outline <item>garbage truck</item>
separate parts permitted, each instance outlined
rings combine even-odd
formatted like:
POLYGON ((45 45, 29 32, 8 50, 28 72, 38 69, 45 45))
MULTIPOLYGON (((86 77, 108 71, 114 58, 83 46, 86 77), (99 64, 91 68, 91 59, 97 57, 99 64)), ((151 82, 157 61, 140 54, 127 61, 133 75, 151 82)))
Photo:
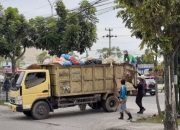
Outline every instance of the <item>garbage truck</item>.
POLYGON ((126 79, 127 91, 133 91, 137 81, 136 70, 132 65, 128 64, 115 64, 111 65, 107 64, 95 65, 80 65, 66 66, 62 66, 58 64, 49 64, 47 65, 38 65, 38 68, 32 68, 26 69, 21 71, 17 80, 12 87, 9 93, 9 106, 12 111, 24 113, 26 116, 30 116, 36 119, 43 119, 48 118, 50 112, 52 112, 56 109, 60 108, 71 107, 77 105, 79 106, 80 110, 85 110, 87 104, 93 109, 103 109, 108 112, 113 112, 117 110, 118 106, 118 100, 120 85, 121 87, 120 80, 122 79, 126 79))

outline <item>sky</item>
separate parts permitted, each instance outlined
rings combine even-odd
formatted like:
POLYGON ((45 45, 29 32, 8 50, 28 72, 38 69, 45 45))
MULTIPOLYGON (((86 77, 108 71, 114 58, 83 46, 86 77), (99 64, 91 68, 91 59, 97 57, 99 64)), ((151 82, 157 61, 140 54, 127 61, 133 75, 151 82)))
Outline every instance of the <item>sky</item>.
MULTIPOLYGON (((129 29, 125 28, 124 23, 123 23, 121 18, 116 17, 118 10, 111 10, 111 11, 101 14, 103 12, 101 12, 96 16, 99 20, 97 27, 98 40, 97 41, 92 47, 90 52, 92 55, 96 55, 96 51, 97 49, 101 49, 105 47, 109 47, 109 39, 107 38, 103 38, 103 36, 108 34, 109 33, 105 29, 111 28, 112 30, 112 35, 117 35, 117 37, 116 38, 112 38, 111 42, 111 46, 114 47, 118 47, 122 50, 128 50, 130 54, 132 54, 136 56, 142 55, 144 51, 143 51, 139 49, 139 45, 141 41, 135 38, 136 37, 131 37, 131 33, 129 29)), ((9 6, 18 8, 19 12, 24 15, 27 19, 36 17, 37 16, 50 16, 51 14, 51 9, 48 0, 0 0, 0 2, 3 6, 5 8, 9 7, 9 6)), ((81 0, 63 0, 64 3, 67 9, 74 9, 79 7, 79 2, 81 2, 81 0)), ((112 3, 101 7, 98 7, 97 10, 103 9, 112 6, 112 3)), ((54 4, 56 0, 50 0, 52 4, 54 4)), ((109 3, 113 1, 114 0, 107 0, 106 4, 107 3, 109 3)), ((89 0, 91 2, 95 0, 89 0)), ((55 11, 52 12, 55 14, 55 11)))

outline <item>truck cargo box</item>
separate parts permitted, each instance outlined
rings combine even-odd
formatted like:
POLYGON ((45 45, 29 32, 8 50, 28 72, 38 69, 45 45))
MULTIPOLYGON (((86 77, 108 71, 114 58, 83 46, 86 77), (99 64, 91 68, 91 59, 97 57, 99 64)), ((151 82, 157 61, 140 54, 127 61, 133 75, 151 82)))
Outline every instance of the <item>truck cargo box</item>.
POLYGON ((106 64, 98 65, 84 65, 66 66, 62 66, 58 64, 53 64, 49 65, 41 65, 43 69, 48 69, 50 73, 51 84, 52 94, 54 96, 67 96, 82 95, 100 93, 113 93, 118 91, 120 86, 120 80, 122 79, 126 79, 127 83, 126 83, 128 92, 129 91, 134 90, 133 84, 134 85, 136 85, 136 73, 135 69, 132 65, 126 64, 122 64, 104 65, 106 64))

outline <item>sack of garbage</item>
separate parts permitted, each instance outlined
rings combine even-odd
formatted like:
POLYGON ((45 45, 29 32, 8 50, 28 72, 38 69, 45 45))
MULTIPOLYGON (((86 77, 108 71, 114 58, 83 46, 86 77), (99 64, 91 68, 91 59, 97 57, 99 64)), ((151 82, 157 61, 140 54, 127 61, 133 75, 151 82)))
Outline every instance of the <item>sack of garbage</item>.
POLYGON ((66 61, 68 60, 64 61, 61 65, 66 66, 71 66, 72 64, 72 62, 70 61, 66 61))
POLYGON ((71 56, 70 58, 70 62, 71 61, 73 65, 79 65, 80 63, 78 59, 77 59, 73 56, 71 56))
POLYGON ((81 65, 85 65, 85 61, 84 60, 80 60, 79 63, 81 65))
POLYGON ((94 64, 93 60, 87 60, 86 62, 85 60, 85 65, 93 65, 94 64))
POLYGON ((93 59, 94 64, 102 64, 102 60, 98 59, 93 59))
POLYGON ((102 61, 99 59, 90 59, 92 60, 88 60, 84 63, 87 65, 102 64, 102 61))
POLYGON ((62 65, 64 65, 62 64, 66 61, 62 56, 61 58, 60 56, 59 61, 58 63, 62 65))
POLYGON ((116 57, 112 55, 113 56, 109 56, 108 58, 102 60, 102 64, 108 64, 112 65, 114 63, 120 63, 119 59, 116 57))
POLYGON ((43 62, 43 64, 49 64, 53 63, 53 59, 49 58, 46 58, 43 62))
POLYGON ((60 57, 57 57, 53 58, 52 62, 55 63, 59 63, 64 61, 65 59, 62 57, 58 58, 60 57))
POLYGON ((71 56, 68 54, 63 54, 60 56, 67 60, 71 60, 70 59, 71 56))

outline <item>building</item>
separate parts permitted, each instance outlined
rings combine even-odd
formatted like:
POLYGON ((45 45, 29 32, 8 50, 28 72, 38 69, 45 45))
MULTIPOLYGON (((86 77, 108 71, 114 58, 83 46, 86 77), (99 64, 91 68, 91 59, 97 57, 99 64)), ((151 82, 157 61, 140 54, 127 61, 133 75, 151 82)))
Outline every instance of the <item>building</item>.
POLYGON ((42 50, 34 48, 27 48, 26 53, 25 51, 24 58, 25 66, 28 66, 32 64, 37 63, 36 57, 41 53, 44 52, 42 50))

